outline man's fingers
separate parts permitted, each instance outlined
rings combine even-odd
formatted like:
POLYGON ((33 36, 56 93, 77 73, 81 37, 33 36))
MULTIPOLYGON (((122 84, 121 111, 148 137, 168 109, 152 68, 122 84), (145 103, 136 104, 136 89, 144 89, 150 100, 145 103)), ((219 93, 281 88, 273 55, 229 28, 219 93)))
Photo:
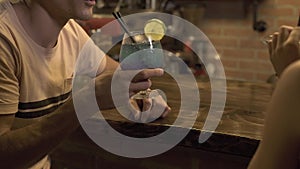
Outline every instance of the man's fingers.
POLYGON ((161 116, 163 118, 165 118, 171 110, 171 109, 168 105, 165 109, 165 110, 161 116))
POLYGON ((160 101, 165 108, 164 111, 161 116, 162 118, 166 117, 171 110, 171 107, 169 107, 166 101, 162 95, 160 95, 157 97, 161 100, 160 101))
POLYGON ((129 100, 131 107, 131 112, 134 119, 134 120, 139 121, 140 119, 141 114, 140 107, 136 101, 132 99, 129 100))
POLYGON ((120 86, 120 88, 122 84, 126 85, 126 83, 129 83, 129 92, 132 96, 132 92, 136 92, 150 88, 152 84, 150 80, 151 76, 152 77, 162 76, 164 72, 163 69, 158 68, 156 69, 145 69, 141 71, 137 72, 137 70, 133 71, 128 70, 124 71, 119 71, 117 75, 118 81, 119 79, 120 86))
POLYGON ((150 80, 148 78, 148 80, 140 82, 135 83, 131 83, 129 87, 129 91, 130 93, 135 92, 142 91, 140 90, 145 90, 151 87, 152 84, 150 80))
POLYGON ((133 82, 145 81, 143 80, 148 79, 152 77, 157 77, 162 76, 164 72, 163 69, 157 68, 155 69, 145 69, 140 72, 133 78, 133 82))
POLYGON ((146 111, 150 110, 152 105, 152 99, 143 99, 143 109, 142 110, 143 112, 146 111))

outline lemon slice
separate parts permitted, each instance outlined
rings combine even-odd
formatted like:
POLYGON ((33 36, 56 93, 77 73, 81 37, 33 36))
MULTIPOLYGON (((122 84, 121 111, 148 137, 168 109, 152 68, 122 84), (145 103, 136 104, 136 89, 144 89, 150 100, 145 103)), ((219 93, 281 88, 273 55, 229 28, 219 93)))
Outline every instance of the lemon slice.
POLYGON ((161 40, 164 36, 166 31, 166 27, 164 23, 161 20, 157 19, 150 19, 150 21, 149 19, 145 25, 144 30, 145 35, 150 39, 156 41, 157 41, 161 40))

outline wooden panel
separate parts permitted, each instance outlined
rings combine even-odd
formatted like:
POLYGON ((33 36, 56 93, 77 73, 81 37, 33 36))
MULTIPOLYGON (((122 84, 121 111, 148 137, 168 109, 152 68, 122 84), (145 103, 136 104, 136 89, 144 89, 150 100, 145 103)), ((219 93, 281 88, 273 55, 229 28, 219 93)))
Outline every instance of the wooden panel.
MULTIPOLYGON (((250 159, 254 153, 262 136, 264 120, 264 111, 273 91, 273 86, 265 83, 255 83, 235 81, 227 81, 227 100, 225 109, 221 120, 216 130, 206 142, 202 144, 198 143, 198 138, 206 118, 210 105, 211 90, 209 79, 197 79, 201 102, 199 109, 199 114, 193 127, 185 138, 174 148, 167 152, 157 156, 145 159, 131 159, 117 156, 103 150, 92 141, 88 137, 81 128, 74 133, 52 153, 51 157, 54 161, 54 165, 59 168, 63 166, 69 166, 65 168, 81 169, 82 168, 107 168, 111 169, 118 168, 133 168, 142 169, 159 168, 166 169, 170 168, 175 169, 187 168, 192 169, 212 168, 217 169, 222 168, 241 169, 246 167, 250 159)), ((154 87, 163 90, 167 96, 169 105, 172 107, 172 111, 166 118, 157 120, 151 123, 143 124, 133 123, 123 117, 114 109, 102 111, 102 113, 111 126, 119 132, 132 137, 148 137, 156 135, 168 129, 173 123, 177 117, 180 106, 180 94, 178 86, 170 76, 166 75, 162 78, 152 78, 154 87)), ((103 135, 100 137, 105 137, 105 128, 99 128, 94 131, 103 135)), ((99 124, 103 123, 103 119, 92 119, 92 122, 99 124)))

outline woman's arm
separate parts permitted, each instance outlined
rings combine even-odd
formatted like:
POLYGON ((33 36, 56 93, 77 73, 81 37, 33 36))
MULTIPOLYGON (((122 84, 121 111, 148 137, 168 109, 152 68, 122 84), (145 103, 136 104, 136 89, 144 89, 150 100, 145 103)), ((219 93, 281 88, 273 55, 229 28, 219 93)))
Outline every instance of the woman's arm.
POLYGON ((300 144, 300 83, 300 61, 297 61, 286 68, 278 82, 271 101, 268 107, 267 112, 265 125, 263 138, 248 168, 251 169, 280 169, 284 168, 293 169, 297 168, 298 164, 298 159, 300 144))

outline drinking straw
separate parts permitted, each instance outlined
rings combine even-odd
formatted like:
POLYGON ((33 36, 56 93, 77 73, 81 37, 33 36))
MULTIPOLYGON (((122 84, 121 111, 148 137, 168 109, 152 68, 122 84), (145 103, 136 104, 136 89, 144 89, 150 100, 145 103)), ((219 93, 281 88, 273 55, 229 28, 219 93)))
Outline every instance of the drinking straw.
POLYGON ((124 21, 120 12, 118 11, 117 10, 116 14, 118 17, 118 19, 119 17, 121 21, 126 25, 124 21))
POLYGON ((128 33, 128 35, 133 42, 136 42, 134 38, 132 37, 130 31, 129 33, 128 27, 122 18, 120 13, 118 12, 112 12, 113 15, 117 20, 125 32, 127 35, 128 33))

